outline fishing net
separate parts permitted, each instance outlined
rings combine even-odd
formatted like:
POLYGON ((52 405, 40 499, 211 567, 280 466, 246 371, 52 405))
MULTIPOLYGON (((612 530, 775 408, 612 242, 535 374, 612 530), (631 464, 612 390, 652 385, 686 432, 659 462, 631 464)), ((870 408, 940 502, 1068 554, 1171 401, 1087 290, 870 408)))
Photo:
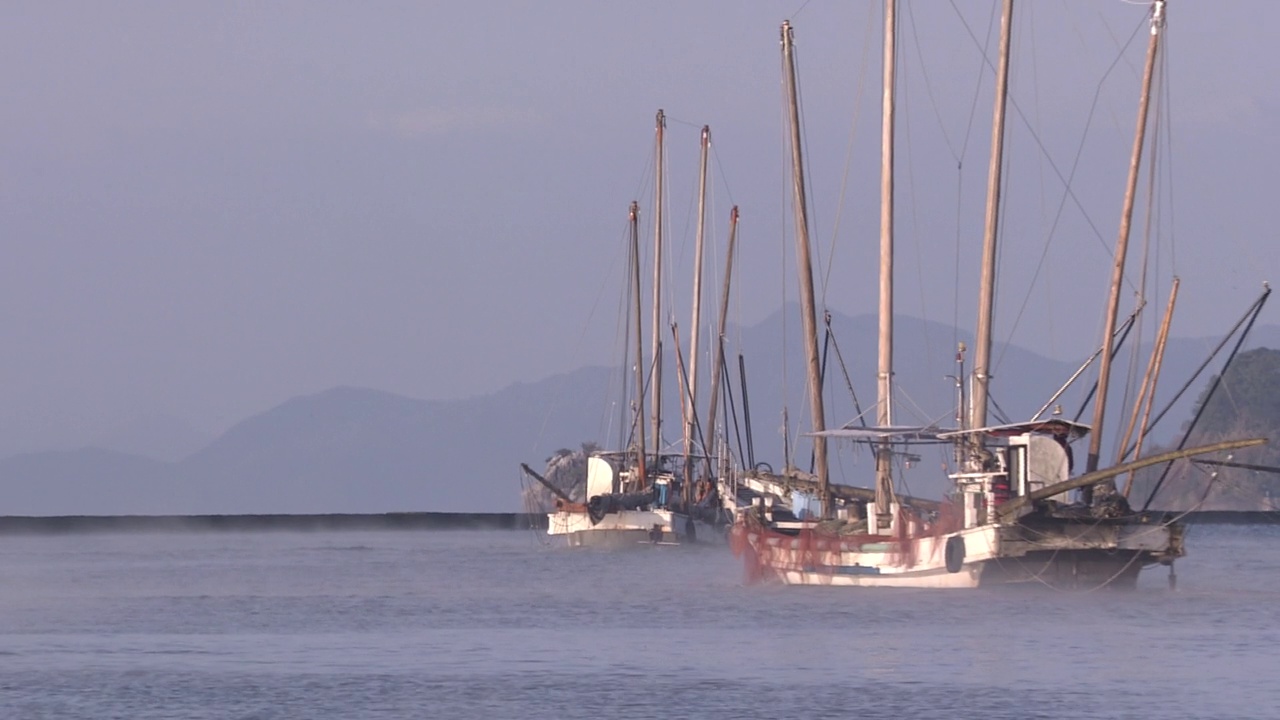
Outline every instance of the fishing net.
POLYGON ((760 518, 749 513, 731 529, 730 543, 735 555, 743 558, 745 580, 749 583, 778 579, 788 572, 805 573, 805 584, 829 584, 836 573, 859 572, 876 572, 875 568, 886 566, 902 569, 914 568, 923 563, 934 564, 941 562, 944 544, 940 539, 960 529, 962 516, 958 508, 947 502, 935 510, 925 511, 903 506, 896 511, 893 534, 870 534, 865 521, 824 521, 801 529, 795 533, 784 533, 772 528, 760 518), (854 554, 865 554, 868 559, 853 559, 854 554))

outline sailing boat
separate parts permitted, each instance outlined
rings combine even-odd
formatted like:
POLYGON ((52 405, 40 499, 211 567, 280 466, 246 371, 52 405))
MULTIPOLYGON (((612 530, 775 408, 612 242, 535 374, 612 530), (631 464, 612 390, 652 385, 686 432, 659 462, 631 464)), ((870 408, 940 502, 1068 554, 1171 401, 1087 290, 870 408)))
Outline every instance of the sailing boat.
MULTIPOLYGON (((565 537, 570 546, 633 547, 642 543, 672 545, 697 541, 724 540, 727 517, 722 514, 713 480, 695 481, 694 465, 710 459, 693 450, 694 416, 693 399, 697 397, 695 359, 691 368, 692 384, 684 383, 684 448, 676 453, 661 450, 661 373, 663 356, 661 294, 663 231, 662 215, 665 114, 659 109, 656 124, 656 182, 651 364, 646 374, 641 335, 639 204, 633 201, 629 208, 631 322, 635 333, 633 362, 636 404, 631 424, 634 432, 631 445, 626 450, 593 452, 587 457, 585 503, 577 501, 526 465, 521 465, 524 473, 551 491, 556 498, 555 509, 548 514, 548 535, 565 537), (646 448, 644 396, 647 387, 652 393, 651 434, 656 450, 646 448)), ((700 200, 695 274, 691 357, 696 358, 700 307, 703 204, 700 200)), ((703 128, 700 191, 705 194, 709 129, 703 128)))
MULTIPOLYGON (((1165 0, 1155 0, 1138 123, 1112 282, 1092 427, 1058 418, 992 426, 986 422, 999 196, 1013 1, 1004 0, 993 121, 975 359, 967 413, 960 381, 957 428, 895 426, 892 413, 893 249, 893 145, 895 0, 885 0, 881 215, 880 312, 877 427, 824 429, 813 289, 809 261, 791 27, 783 23, 782 41, 790 106, 797 240, 814 440, 815 476, 747 474, 738 485, 750 496, 751 506, 737 513, 733 541, 752 574, 790 584, 962 588, 1009 583, 1039 583, 1060 588, 1132 587, 1141 569, 1157 563, 1168 565, 1185 554, 1182 526, 1159 513, 1133 512, 1113 483, 1118 475, 1184 457, 1260 444, 1265 440, 1240 440, 1169 452, 1104 469, 1098 468, 1099 448, 1129 224, 1142 149, 1150 85, 1164 21, 1165 0), (950 444, 956 460, 953 494, 942 502, 897 495, 892 475, 893 454, 920 444, 950 444), (875 490, 831 484, 827 478, 826 441, 830 436, 867 444, 875 454, 875 490), (821 518, 815 521, 792 512, 788 500, 795 491, 815 494, 821 503, 821 518), (1093 432, 1086 472, 1074 478, 1071 443, 1093 432), (1071 503, 1070 492, 1080 489, 1083 502, 1071 503)), ((956 356, 962 367, 965 347, 956 356)))

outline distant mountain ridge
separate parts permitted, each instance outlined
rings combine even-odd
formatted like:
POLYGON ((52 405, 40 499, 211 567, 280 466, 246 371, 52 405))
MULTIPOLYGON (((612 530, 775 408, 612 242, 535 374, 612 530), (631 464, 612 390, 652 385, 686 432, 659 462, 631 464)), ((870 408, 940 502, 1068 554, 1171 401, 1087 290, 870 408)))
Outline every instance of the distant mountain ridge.
POLYGON ((203 431, 178 418, 165 415, 139 417, 116 426, 110 431, 94 439, 88 446, 102 448, 164 461, 177 461, 199 450, 209 444, 216 437, 211 433, 203 431))
MULTIPOLYGON (((622 413, 619 388, 630 379, 619 369, 587 367, 536 382, 515 384, 484 396, 454 401, 419 400, 368 388, 340 387, 292 399, 243 421, 179 461, 165 461, 99 448, 17 455, 0 459, 0 515, 378 512, 409 511, 519 511, 521 461, 539 467, 556 449, 594 440, 607 448, 617 444, 622 413)), ((746 363, 757 461, 782 464, 783 398, 789 398, 788 435, 800 466, 807 466, 808 448, 801 434, 808 426, 797 308, 793 304, 762 322, 729 335, 740 338, 746 363)), ((956 400, 954 342, 971 338, 945 325, 903 316, 898 319, 895 384, 901 389, 894 422, 951 424, 956 400)), ((996 345, 993 398, 1010 419, 1026 419, 1076 370, 1078 363, 1053 360, 1014 345, 996 345)), ((831 317, 836 341, 866 417, 874 419, 874 316, 831 317)), ((1160 395, 1168 398, 1216 340, 1171 340, 1160 395)), ((832 425, 855 419, 856 412, 833 349, 828 358, 827 415, 832 425)), ((944 489, 935 456, 927 456, 903 476, 914 494, 934 494, 944 489)), ((841 481, 866 485, 869 457, 840 447, 832 472, 841 481)), ((667 369, 664 438, 669 443, 680 435, 674 371, 667 369)), ((1259 326, 1249 346, 1280 346, 1280 326, 1259 326)), ((1075 412, 1091 378, 1059 400, 1067 417, 1075 412)), ((1169 437, 1187 415, 1174 411, 1158 436, 1169 437)), ((735 400, 741 404, 735 349, 729 349, 735 400)), ((1117 403, 1108 422, 1108 438, 1125 414, 1117 403)), ((1188 395, 1187 408, 1208 378, 1206 374, 1188 395)))

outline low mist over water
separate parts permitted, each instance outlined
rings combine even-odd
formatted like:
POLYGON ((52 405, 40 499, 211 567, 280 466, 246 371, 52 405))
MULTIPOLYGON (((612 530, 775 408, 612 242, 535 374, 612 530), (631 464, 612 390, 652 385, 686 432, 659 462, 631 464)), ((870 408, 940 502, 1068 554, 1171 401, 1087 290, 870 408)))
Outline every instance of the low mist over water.
POLYGON ((1045 590, 927 591, 744 586, 741 563, 725 548, 638 547, 635 552, 603 553, 550 547, 534 532, 463 532, 171 533, 9 536, 0 549, 0 688, 0 718, 348 718, 359 717, 538 718, 667 717, 736 718, 817 717, 1003 718, 1274 717, 1280 662, 1280 527, 1192 526, 1188 535, 1189 557, 1178 563, 1178 590, 1170 593, 1165 568, 1146 570, 1136 592, 1059 593, 1045 590))

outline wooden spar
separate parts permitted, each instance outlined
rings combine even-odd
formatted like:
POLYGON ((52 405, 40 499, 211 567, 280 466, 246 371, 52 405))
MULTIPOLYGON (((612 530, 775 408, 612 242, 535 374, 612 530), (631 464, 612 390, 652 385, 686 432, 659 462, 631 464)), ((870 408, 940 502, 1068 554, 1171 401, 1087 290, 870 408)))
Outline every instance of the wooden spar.
MULTIPOLYGON (((714 445, 717 441, 717 427, 719 392, 724 374, 724 343, 736 238, 739 213, 738 206, 731 208, 725 270, 720 301, 719 314, 711 375, 714 379, 711 385, 706 441, 714 445)), ((706 452, 708 465, 710 465, 712 452, 706 452)), ((712 472, 708 466, 708 473, 712 472)))
MULTIPOLYGON (((685 469, 685 482, 686 494, 691 493, 693 470, 690 460, 690 446, 693 442, 696 413, 696 400, 698 396, 698 372, 699 344, 701 329, 701 307, 705 218, 706 182, 710 136, 709 125, 702 128, 699 176, 699 189, 698 212, 695 247, 692 310, 692 318, 690 332, 690 354, 688 368, 688 382, 690 401, 685 407, 684 419, 685 469)), ((710 456, 708 449, 704 448, 702 455, 710 456)), ((693 498, 687 497, 688 502, 693 498)))
MULTIPOLYGON (((678 330, 677 324, 673 321, 670 328, 673 339, 674 360, 676 364, 678 393, 680 409, 683 417, 690 417, 692 398, 690 394, 689 380, 686 370, 678 330)), ((681 491, 681 498, 686 506, 691 503, 692 496, 691 489, 690 470, 692 466, 691 442, 685 442, 683 446, 683 466, 685 470, 684 480, 681 491)), ((692 432, 691 428, 686 428, 688 435, 692 440, 692 432)))
POLYGON ((529 476, 541 484, 554 494, 559 499, 566 503, 576 504, 567 494, 536 472, 525 463, 521 463, 522 470, 529 476))
POLYGON ((1010 500, 997 508, 997 514, 1003 519, 1014 517, 1022 509, 1056 495, 1076 489, 1089 487, 1114 480, 1116 476, 1154 465, 1165 463, 1192 456, 1261 445, 1268 442, 1266 438, 1247 439, 1226 441, 1182 450, 1174 450, 1105 469, 1090 472, 1072 479, 1053 484, 1019 497, 1010 500))
MULTIPOLYGON (((1141 450, 1146 436, 1146 428, 1152 411, 1158 379, 1162 366, 1163 358, 1180 283, 1180 279, 1175 277, 1172 283, 1169 300, 1167 306, 1143 383, 1139 398, 1134 407, 1134 411, 1120 447, 1121 455, 1116 458, 1118 463, 1131 453, 1126 452, 1130 438, 1135 429, 1135 424, 1138 429, 1138 436, 1132 451, 1135 457, 1141 454, 1141 450), (1138 412, 1143 406, 1141 424, 1138 424, 1138 412)), ((1129 495, 1136 475, 1131 471, 1127 477, 1123 493, 1126 499, 1129 495)))
POLYGON ((640 261, 638 224, 639 216, 638 202, 632 201, 629 218, 631 241, 632 277, 634 301, 633 305, 635 337, 635 365, 634 370, 636 387, 635 394, 637 404, 634 417, 637 437, 636 466, 638 489, 643 491, 647 486, 647 472, 646 441, 644 423, 644 386, 645 378, 642 341, 642 319, 640 281, 640 261))
POLYGON ((1275 474, 1280 474, 1280 467, 1259 465, 1258 464, 1242 463, 1227 461, 1220 461, 1199 459, 1195 459, 1191 462, 1201 465, 1208 465, 1244 469, 1275 474))
POLYGON ((652 430, 655 453, 661 449, 661 409, 662 395, 661 391, 662 369, 661 265, 663 232, 664 154, 665 113, 659 108, 656 118, 655 163, 654 260, 652 310, 652 413, 652 430))
POLYGON ((740 351, 737 356, 741 399, 743 415, 743 424, 745 428, 746 452, 746 466, 753 469, 756 465, 754 450, 753 429, 751 419, 748 387, 744 356, 740 351))
MULTIPOLYGON (((1152 13, 1151 32, 1144 71, 1134 139, 1117 243, 1104 331, 1104 350, 1101 356, 1091 435, 1085 473, 1097 471, 1104 428, 1105 410, 1112 363, 1112 338, 1116 324, 1137 184, 1145 141, 1146 124, 1160 36, 1164 23, 1165 0, 1155 0, 1152 13)), ((1104 490, 1114 490, 1113 476, 1103 480, 1104 490)), ((1092 502, 1092 484, 1084 490, 1086 502, 1092 502)))
MULTIPOLYGON (((980 287, 970 403, 969 423, 972 428, 986 427, 989 398, 990 365, 991 359, 1000 197, 1011 41, 1013 0, 1004 0, 1001 19, 1001 31, 997 70, 985 215, 980 287)), ((984 441, 983 433, 973 433, 972 448, 977 451, 982 449, 984 441)), ((979 463, 980 452, 973 452, 972 462, 979 463)))
MULTIPOLYGON (((877 425, 888 428, 893 422, 892 407, 894 280, 894 148, 896 85, 896 0, 884 0, 883 74, 882 79, 882 115, 880 235, 877 398, 877 425)), ((876 479, 875 508, 877 526, 887 527, 891 521, 890 501, 893 496, 892 461, 892 447, 886 441, 875 448, 876 479)))
MULTIPOLYGON (((790 23, 784 21, 781 31, 789 114, 796 236, 804 341, 813 433, 825 431, 825 417, 817 336, 816 304, 809 241, 802 150, 792 32, 790 23)), ((825 437, 813 437, 815 475, 818 479, 822 518, 830 517, 832 508, 827 488, 828 480, 827 446, 825 437)))

